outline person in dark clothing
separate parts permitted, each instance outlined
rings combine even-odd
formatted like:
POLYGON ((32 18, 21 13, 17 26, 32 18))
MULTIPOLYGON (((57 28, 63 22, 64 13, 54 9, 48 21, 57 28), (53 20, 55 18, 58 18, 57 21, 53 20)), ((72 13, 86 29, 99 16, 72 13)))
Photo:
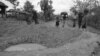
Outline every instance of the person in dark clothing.
POLYGON ((60 23, 59 17, 57 17, 56 20, 56 27, 59 27, 59 23, 60 23))
POLYGON ((38 19, 37 13, 38 12, 34 11, 33 12, 32 20, 34 20, 35 24, 39 24, 38 19))
POLYGON ((88 16, 89 10, 87 9, 84 10, 84 15, 83 22, 82 29, 86 29, 87 27, 87 18, 86 17, 88 16))
POLYGON ((82 25, 82 20, 84 15, 82 14, 84 13, 80 12, 78 14, 78 25, 80 29, 82 25))

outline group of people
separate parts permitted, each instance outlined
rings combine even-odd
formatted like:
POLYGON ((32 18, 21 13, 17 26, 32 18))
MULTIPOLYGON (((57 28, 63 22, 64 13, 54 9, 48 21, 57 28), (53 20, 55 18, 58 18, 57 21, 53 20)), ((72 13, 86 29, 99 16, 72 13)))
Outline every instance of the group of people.
MULTIPOLYGON (((73 27, 76 27, 77 22, 76 24, 77 21, 78 23, 78 27, 82 29, 86 29, 87 27, 87 18, 89 11, 90 10, 86 9, 82 12, 73 11, 73 15, 72 18, 73 16, 72 22, 73 20, 73 27)), ((63 23, 62 27, 64 27, 67 17, 68 19, 68 14, 66 13, 61 13, 61 18, 62 16, 63 23)), ((61 19, 60 21, 58 16, 56 19, 57 19, 56 22, 56 27, 60 27, 59 26, 61 19)))
POLYGON ((90 10, 86 9, 82 12, 79 12, 78 15, 78 24, 79 28, 86 29, 87 27, 87 18, 89 11, 90 10))

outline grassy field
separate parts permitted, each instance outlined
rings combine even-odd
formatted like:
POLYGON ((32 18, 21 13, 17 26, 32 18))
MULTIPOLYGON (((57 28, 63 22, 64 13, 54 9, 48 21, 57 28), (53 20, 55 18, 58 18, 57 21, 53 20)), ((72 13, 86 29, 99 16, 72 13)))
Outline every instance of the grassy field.
POLYGON ((100 39, 99 36, 93 36, 95 35, 94 33, 98 33, 99 35, 99 31, 97 30, 92 29, 94 28, 89 28, 88 26, 88 31, 91 31, 89 32, 84 32, 80 30, 76 27, 77 28, 72 28, 70 24, 70 22, 68 22, 69 24, 69 26, 66 24, 65 28, 59 27, 60 28, 55 27, 54 22, 49 22, 43 23, 36 25, 33 23, 31 25, 27 25, 26 22, 22 21, 18 21, 10 19, 4 20, 0 19, 0 30, 1 28, 0 33, 0 52, 1 50, 0 55, 3 56, 15 56, 13 55, 18 56, 18 55, 23 56, 32 56, 37 55, 34 51, 26 52, 3 52, 6 48, 14 45, 26 43, 35 43, 43 45, 50 49, 45 50, 44 52, 39 55, 42 56, 63 56, 67 55, 70 56, 68 55, 75 56, 85 56, 89 55, 94 48, 95 45, 96 47, 95 38, 93 37, 99 38, 99 39, 96 40, 100 40, 100 39), (65 49, 67 48, 68 50, 65 49), (91 33, 92 31, 93 33, 91 33), (65 47, 62 47, 63 46, 65 47), (60 48, 61 47, 63 48, 60 48), (52 48, 54 49, 51 49, 52 48))
POLYGON ((0 30, 1 28, 0 33, 0 37, 1 35, 0 40, 0 50, 3 50, 8 47, 14 45, 24 43, 37 43, 45 46, 49 48, 54 48, 59 47, 67 43, 73 42, 73 38, 74 39, 81 35, 82 32, 80 30, 76 29, 75 30, 68 28, 64 27, 66 28, 58 28, 50 26, 51 24, 52 26, 52 22, 44 23, 36 25, 33 23, 31 25, 27 25, 26 22, 19 21, 13 20, 7 19, 9 20, 3 21, 3 19, 0 23, 0 30))

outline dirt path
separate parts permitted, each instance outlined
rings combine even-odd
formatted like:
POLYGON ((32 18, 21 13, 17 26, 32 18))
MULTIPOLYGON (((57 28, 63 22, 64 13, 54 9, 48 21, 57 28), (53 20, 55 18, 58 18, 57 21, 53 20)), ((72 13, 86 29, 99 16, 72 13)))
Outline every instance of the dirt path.
MULTIPOLYGON (((89 32, 84 32, 83 35, 87 35, 86 34, 90 35, 90 38, 86 39, 82 39, 78 41, 74 42, 76 43, 71 43, 70 45, 70 43, 63 46, 59 48, 53 49, 49 49, 44 51, 40 56, 43 56, 41 55, 46 56, 50 55, 53 56, 89 56, 94 47, 98 44, 94 43, 97 41, 99 37, 94 34, 93 34, 89 32)), ((83 37, 83 38, 85 37, 81 36, 79 37, 83 37)), ((89 37, 89 36, 88 35, 88 37, 89 37)))

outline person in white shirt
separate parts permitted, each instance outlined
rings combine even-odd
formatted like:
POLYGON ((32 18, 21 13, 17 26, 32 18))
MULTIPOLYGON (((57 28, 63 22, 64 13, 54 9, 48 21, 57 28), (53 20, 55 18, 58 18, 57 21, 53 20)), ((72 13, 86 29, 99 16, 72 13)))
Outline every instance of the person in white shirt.
POLYGON ((76 21, 77 21, 78 14, 74 12, 72 12, 71 15, 73 18, 73 27, 77 26, 76 25, 76 21))

